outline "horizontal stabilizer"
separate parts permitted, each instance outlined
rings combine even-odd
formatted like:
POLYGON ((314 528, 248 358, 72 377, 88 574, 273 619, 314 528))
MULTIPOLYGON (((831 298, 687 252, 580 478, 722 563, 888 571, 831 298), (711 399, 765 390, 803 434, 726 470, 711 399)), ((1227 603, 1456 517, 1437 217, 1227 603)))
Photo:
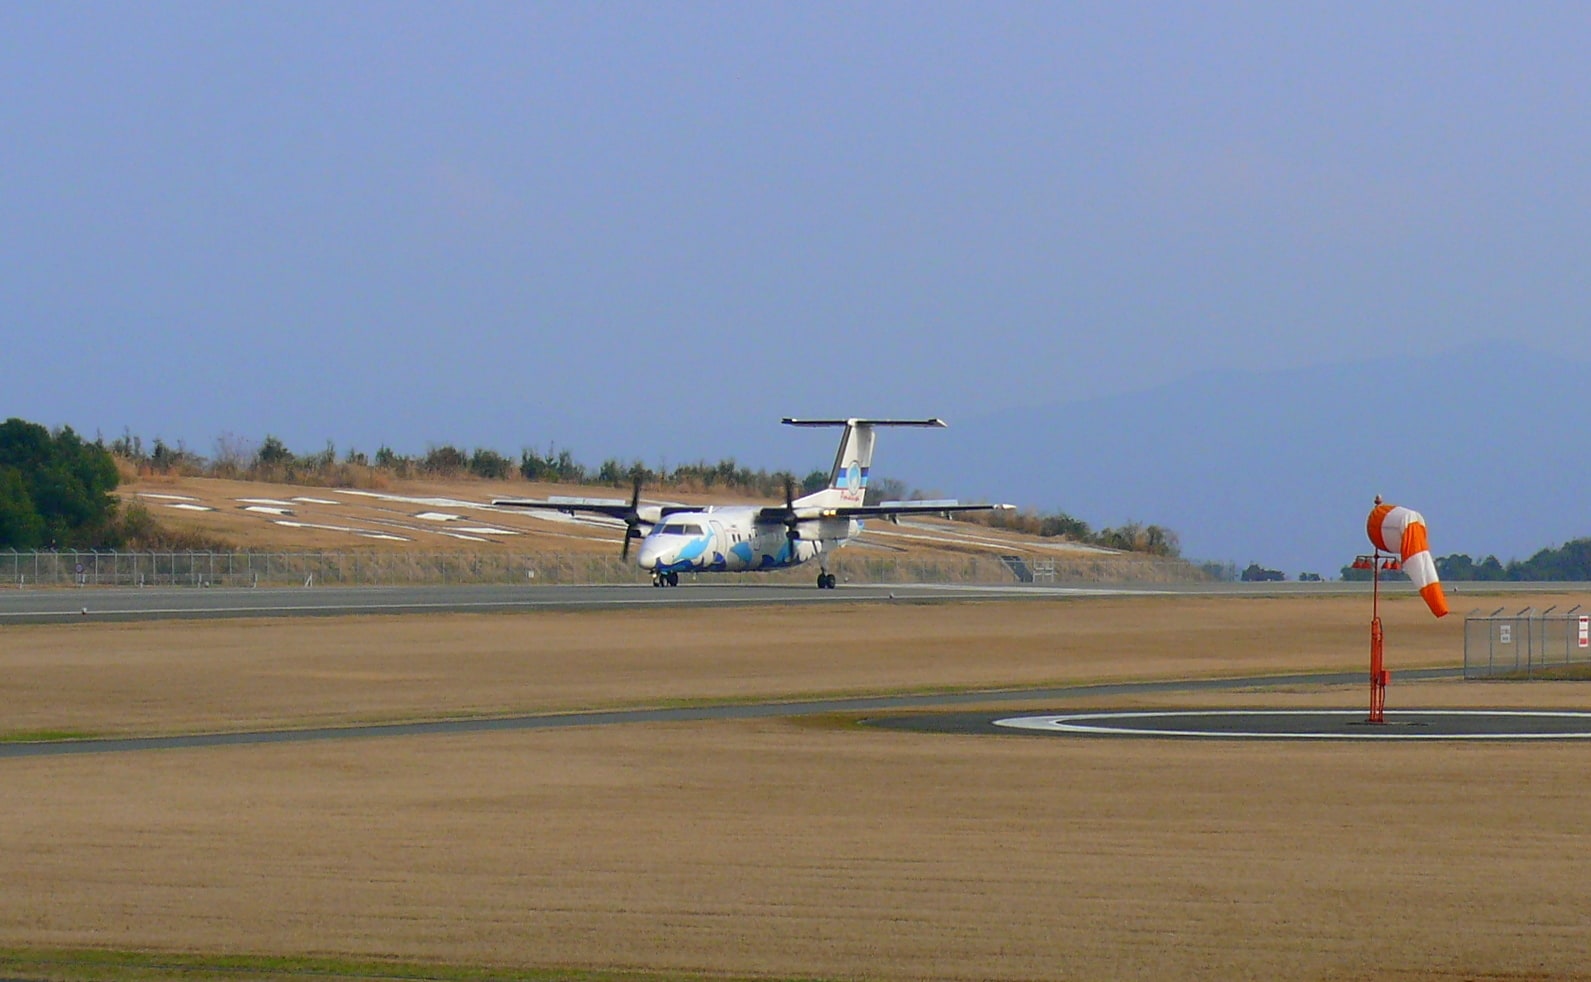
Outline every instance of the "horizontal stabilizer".
POLYGON ((899 419, 875 419, 859 418, 837 419, 809 419, 783 418, 781 422, 786 425, 810 427, 855 426, 867 426, 872 427, 885 426, 908 427, 943 427, 947 425, 942 419, 934 418, 909 420, 899 419))

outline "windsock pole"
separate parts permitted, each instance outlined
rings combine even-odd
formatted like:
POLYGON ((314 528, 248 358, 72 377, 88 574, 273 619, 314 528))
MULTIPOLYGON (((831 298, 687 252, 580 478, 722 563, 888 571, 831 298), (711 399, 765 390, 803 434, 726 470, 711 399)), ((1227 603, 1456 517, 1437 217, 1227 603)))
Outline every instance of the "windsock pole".
POLYGON ((1402 568, 1398 557, 1383 554, 1378 549, 1374 554, 1356 556, 1353 567, 1357 569, 1369 569, 1372 573, 1373 592, 1372 619, 1370 628, 1370 710, 1366 722, 1374 724, 1384 724, 1384 711, 1387 685, 1390 679, 1390 672, 1384 668, 1384 638, 1381 620, 1379 616, 1379 574, 1383 569, 1396 570, 1402 568))
POLYGON ((1387 685, 1391 673, 1384 668, 1384 638, 1381 620, 1379 616, 1379 573, 1382 566, 1379 550, 1372 558, 1373 600, 1370 647, 1370 707, 1367 722, 1373 724, 1383 724, 1387 685))

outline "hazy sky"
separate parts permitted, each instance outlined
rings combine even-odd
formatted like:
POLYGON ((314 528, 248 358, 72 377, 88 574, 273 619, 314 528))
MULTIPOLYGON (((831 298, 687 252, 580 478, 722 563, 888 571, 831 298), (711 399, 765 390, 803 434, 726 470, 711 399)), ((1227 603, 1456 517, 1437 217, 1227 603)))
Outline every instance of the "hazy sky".
POLYGON ((280 435, 293 450, 455 443, 512 452, 557 441, 591 464, 608 455, 670 461, 731 455, 765 465, 826 465, 830 435, 810 441, 776 427, 780 415, 935 414, 958 420, 1013 407, 1120 393, 1215 369, 1269 369, 1402 356, 1497 338, 1591 359, 1587 262, 1591 219, 1591 7, 1583 3, 574 3, 69 3, 0 3, 0 416, 176 441, 208 454, 221 434, 280 435))

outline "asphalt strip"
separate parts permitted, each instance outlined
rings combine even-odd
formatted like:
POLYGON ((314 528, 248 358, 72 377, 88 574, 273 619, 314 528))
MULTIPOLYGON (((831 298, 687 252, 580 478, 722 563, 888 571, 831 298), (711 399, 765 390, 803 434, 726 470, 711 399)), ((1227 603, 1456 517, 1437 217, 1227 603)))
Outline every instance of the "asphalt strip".
MULTIPOLYGON (((725 721, 807 716, 829 713, 881 713, 988 703, 1109 698, 1172 692, 1223 692, 1275 686, 1325 686, 1363 682, 1364 672, 1101 684, 1057 688, 849 698, 660 709, 548 714, 288 730, 268 730, 163 736, 0 743, 0 759, 230 747, 388 737, 452 735, 646 723, 725 721)), ((866 721, 871 725, 943 732, 1016 733, 1022 728, 996 726, 995 721, 1006 717, 1005 713, 987 712, 889 717, 866 721)), ((1437 679, 1461 677, 1461 669, 1418 669, 1399 673, 1403 679, 1437 679)), ((1061 714, 1024 713, 1024 717, 1058 718, 1061 714)), ((1111 735, 1103 727, 1090 732, 1091 736, 1111 735)), ((1169 731, 1135 736, 1177 736, 1169 731)), ((1591 736, 1590 715, 1584 725, 1591 736)))

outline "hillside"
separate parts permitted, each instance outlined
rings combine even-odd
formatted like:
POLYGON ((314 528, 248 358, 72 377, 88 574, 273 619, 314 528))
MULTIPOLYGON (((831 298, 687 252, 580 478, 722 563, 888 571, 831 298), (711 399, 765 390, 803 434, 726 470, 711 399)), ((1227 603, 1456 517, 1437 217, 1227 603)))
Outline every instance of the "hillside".
MULTIPOLYGON (((624 493, 611 487, 470 480, 393 480, 376 489, 334 488, 204 478, 143 475, 127 482, 117 492, 123 501, 143 504, 162 526, 222 549, 282 552, 451 552, 617 556, 622 544, 622 524, 608 519, 492 506, 493 498, 571 496, 617 499, 624 493)), ((1080 544, 933 518, 915 518, 899 522, 869 521, 862 535, 842 552, 843 558, 893 557, 908 561, 944 561, 1017 555, 1038 563, 1053 559, 1057 573, 1086 578, 1160 578, 1145 571, 1156 564, 1149 558, 1080 544)), ((646 494, 645 501, 692 504, 725 503, 725 497, 698 494, 646 494)))

